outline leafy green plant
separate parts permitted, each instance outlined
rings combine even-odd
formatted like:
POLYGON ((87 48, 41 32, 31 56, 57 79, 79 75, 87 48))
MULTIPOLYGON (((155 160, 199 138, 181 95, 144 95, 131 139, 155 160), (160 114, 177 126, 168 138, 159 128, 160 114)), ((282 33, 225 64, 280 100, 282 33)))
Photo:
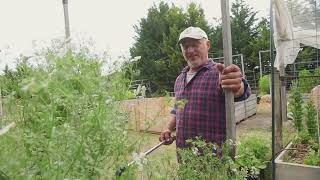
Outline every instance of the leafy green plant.
POLYGON ((311 149, 308 154, 308 156, 306 160, 305 159, 305 164, 310 165, 316 166, 320 166, 320 158, 318 154, 315 150, 311 149))
POLYGON ((318 76, 313 78, 314 80, 314 86, 320 85, 320 77, 319 79, 320 75, 320 67, 319 67, 315 69, 314 74, 316 76, 318 76))
POLYGON ((307 131, 303 130, 304 131, 298 132, 298 134, 294 137, 293 142, 294 145, 301 144, 309 144, 312 140, 312 138, 307 131))
MULTIPOLYGON (((177 169, 178 164, 174 161, 171 160, 175 159, 175 154, 172 156, 166 154, 157 159, 151 158, 151 155, 145 162, 145 164, 139 168, 139 166, 135 167, 136 172, 138 172, 138 176, 136 179, 143 179, 139 177, 148 177, 145 179, 157 179, 161 180, 172 179, 178 179, 177 172, 178 167, 177 169)), ((132 178, 132 176, 127 178, 128 179, 132 178)))
POLYGON ((305 69, 299 72, 299 80, 300 92, 305 93, 309 93, 314 86, 314 81, 312 80, 310 80, 311 79, 310 76, 313 75, 309 72, 310 71, 305 69), (308 76, 309 78, 309 79, 308 81, 308 76))
POLYGON ((110 94, 114 99, 115 101, 119 101, 128 99, 132 99, 135 98, 135 94, 128 88, 130 81, 130 80, 125 77, 124 73, 120 72, 116 72, 106 77, 109 82, 107 86, 108 86, 110 94))
POLYGON ((269 94, 270 92, 270 86, 269 79, 269 75, 263 75, 259 80, 259 91, 260 95, 262 95, 269 94))
POLYGON ((150 179, 174 179, 178 178, 187 179, 234 179, 257 178, 262 169, 266 168, 266 162, 268 162, 271 156, 270 145, 267 140, 254 134, 248 134, 243 141, 237 146, 237 155, 233 159, 231 155, 234 149, 235 145, 231 140, 227 141, 223 144, 219 145, 214 143, 206 143, 202 138, 198 137, 186 141, 191 146, 188 148, 178 149, 178 151, 180 162, 178 169, 174 168, 178 165, 170 163, 169 159, 165 157, 161 159, 161 162, 156 163, 148 160, 144 169, 144 174, 150 179), (165 169, 164 171, 160 171, 160 169, 165 169))
POLYGON ((179 151, 182 163, 180 166, 178 171, 179 177, 194 179, 206 179, 207 176, 210 179, 242 179, 246 177, 257 178, 261 170, 266 168, 266 164, 269 160, 271 156, 270 145, 266 141, 266 140, 254 135, 249 135, 239 145, 237 148, 237 154, 234 160, 230 155, 234 146, 234 145, 230 140, 220 146, 216 144, 209 144, 199 138, 192 141, 188 141, 192 146, 188 149, 183 149, 179 151))
POLYGON ((249 177, 257 178, 261 170, 266 168, 266 163, 270 160, 271 156, 271 150, 270 143, 267 142, 267 140, 257 136, 254 134, 250 134, 244 138, 238 146, 237 151, 236 163, 240 165, 240 167, 244 168, 247 172, 249 177))
POLYGON ((300 133, 303 129, 303 122, 302 124, 303 116, 303 109, 302 105, 303 103, 302 96, 298 87, 296 83, 294 83, 294 85, 292 89, 291 90, 289 109, 292 114, 293 119, 294 123, 294 126, 300 133))
POLYGON ((290 151, 284 156, 284 160, 287 162, 312 165, 318 166, 320 161, 319 148, 318 142, 313 137, 312 138, 308 132, 309 131, 304 130, 295 135, 292 141, 292 145, 290 151))
POLYGON ((19 58, 19 59, 16 70, 9 70, 7 65, 4 71, 4 76, 3 74, 0 78, 1 83, 0 84, 1 92, 2 96, 6 96, 11 94, 18 98, 20 98, 22 93, 20 88, 19 85, 22 81, 25 78, 29 76, 31 69, 27 64, 28 58, 23 56, 19 58))
POLYGON ((27 67, 28 71, 24 76, 18 76, 16 86, 7 93, 4 99, 4 106, 8 111, 5 117, 7 121, 14 121, 17 126, 1 138, 0 169, 11 179, 19 179, 23 178, 34 179, 111 179, 118 167, 126 162, 128 155, 136 149, 135 142, 128 144, 127 123, 127 116, 119 111, 118 101, 124 98, 127 87, 120 83, 127 80, 121 81, 122 75, 112 78, 107 78, 101 75, 101 62, 97 59, 93 59, 82 53, 74 53, 70 51, 61 57, 54 54, 46 56, 48 62, 47 66, 27 67), (15 95, 19 92, 19 96, 15 95))
POLYGON ((184 179, 242 179, 246 176, 246 172, 240 169, 238 164, 234 161, 230 155, 232 150, 233 144, 231 141, 227 141, 227 142, 220 146, 217 144, 207 143, 200 138, 196 138, 195 140, 188 140, 188 143, 190 143, 191 147, 186 149, 179 149, 178 152, 181 158, 181 164, 178 171, 178 176, 184 179))
POLYGON ((317 120, 316 118, 317 114, 315 106, 312 101, 308 101, 305 107, 306 113, 306 121, 307 129, 309 134, 313 139, 317 140, 318 136, 319 136, 317 132, 317 120))

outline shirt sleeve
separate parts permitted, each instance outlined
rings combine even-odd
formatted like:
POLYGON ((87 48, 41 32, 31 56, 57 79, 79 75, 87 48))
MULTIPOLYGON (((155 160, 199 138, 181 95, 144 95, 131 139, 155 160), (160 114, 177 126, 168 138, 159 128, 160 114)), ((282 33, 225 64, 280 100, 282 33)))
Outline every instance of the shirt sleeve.
POLYGON ((234 99, 235 102, 237 102, 245 100, 251 95, 251 90, 248 83, 246 79, 242 78, 242 82, 244 83, 244 93, 240 96, 234 99))

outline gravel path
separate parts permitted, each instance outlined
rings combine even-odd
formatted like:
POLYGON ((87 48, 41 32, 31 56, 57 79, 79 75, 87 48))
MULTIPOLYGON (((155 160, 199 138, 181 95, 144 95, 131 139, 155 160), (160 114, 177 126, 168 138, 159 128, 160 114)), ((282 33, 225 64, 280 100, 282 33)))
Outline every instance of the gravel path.
POLYGON ((256 114, 238 123, 237 128, 237 134, 241 134, 246 132, 247 131, 254 130, 269 131, 271 132, 272 121, 272 117, 271 108, 270 109, 265 107, 258 107, 262 105, 258 105, 257 112, 256 114))

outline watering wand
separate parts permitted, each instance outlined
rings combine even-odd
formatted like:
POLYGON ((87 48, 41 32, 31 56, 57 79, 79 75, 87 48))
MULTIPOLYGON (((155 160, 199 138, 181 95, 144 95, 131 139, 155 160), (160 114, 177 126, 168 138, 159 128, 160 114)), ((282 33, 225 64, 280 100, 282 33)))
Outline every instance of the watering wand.
MULTIPOLYGON (((139 157, 142 158, 150 154, 154 151, 160 147, 167 142, 165 141, 163 141, 161 142, 155 146, 143 153, 141 153, 143 154, 139 157)), ((116 177, 120 177, 125 170, 130 166, 133 164, 134 164, 135 161, 134 160, 132 161, 125 166, 122 167, 116 171, 116 177)), ((173 141, 177 138, 174 137, 176 136, 172 137, 173 141)))

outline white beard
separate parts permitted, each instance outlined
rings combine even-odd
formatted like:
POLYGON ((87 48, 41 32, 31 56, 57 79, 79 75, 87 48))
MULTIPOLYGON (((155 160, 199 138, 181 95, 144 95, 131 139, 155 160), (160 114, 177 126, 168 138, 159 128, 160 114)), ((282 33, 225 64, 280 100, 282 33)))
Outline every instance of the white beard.
POLYGON ((196 63, 190 63, 189 61, 188 66, 191 68, 198 68, 200 66, 196 63))

